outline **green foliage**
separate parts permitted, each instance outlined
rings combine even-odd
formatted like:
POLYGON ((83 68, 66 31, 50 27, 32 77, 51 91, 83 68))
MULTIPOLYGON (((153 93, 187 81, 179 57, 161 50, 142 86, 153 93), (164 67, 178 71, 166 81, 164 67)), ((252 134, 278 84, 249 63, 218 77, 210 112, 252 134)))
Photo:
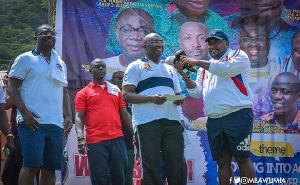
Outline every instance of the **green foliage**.
POLYGON ((14 59, 17 55, 35 48, 34 32, 37 27, 42 24, 48 23, 48 0, 0 0, 0 70, 6 70, 9 61, 14 59))

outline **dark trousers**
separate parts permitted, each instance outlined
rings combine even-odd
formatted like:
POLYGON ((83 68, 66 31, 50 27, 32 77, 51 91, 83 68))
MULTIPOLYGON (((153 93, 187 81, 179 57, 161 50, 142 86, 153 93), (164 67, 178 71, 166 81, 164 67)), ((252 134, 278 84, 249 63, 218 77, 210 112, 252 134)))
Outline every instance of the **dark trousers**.
POLYGON ((138 133, 141 156, 142 172, 142 185, 161 185, 163 184, 161 176, 161 155, 160 150, 163 154, 163 159, 165 164, 166 174, 169 185, 186 185, 185 165, 184 158, 184 153, 183 128, 179 122, 165 119, 161 119, 159 120, 155 120, 146 124, 138 125, 138 133))
POLYGON ((132 180, 134 165, 134 155, 135 157, 134 150, 132 149, 128 149, 127 152, 128 162, 128 166, 127 170, 126 179, 125 185, 132 185, 132 180))
MULTIPOLYGON (((22 167, 23 161, 22 151, 20 143, 20 139, 17 135, 14 139, 15 150, 12 152, 5 158, 3 170, 1 177, 1 179, 3 183, 3 185, 18 185, 18 178, 22 167)), ((39 185, 39 170, 36 175, 35 182, 36 185, 39 185)))
POLYGON ((125 143, 123 137, 116 139, 105 141, 98 143, 92 144, 88 144, 88 153, 87 153, 90 172, 90 176, 92 185, 107 185, 111 182, 114 185, 124 185, 127 171, 127 151, 125 143))
POLYGON ((15 150, 10 153, 5 159, 3 170, 1 177, 2 181, 4 185, 18 185, 18 179, 20 171, 22 167, 22 152, 19 137, 15 137, 14 140, 15 150))

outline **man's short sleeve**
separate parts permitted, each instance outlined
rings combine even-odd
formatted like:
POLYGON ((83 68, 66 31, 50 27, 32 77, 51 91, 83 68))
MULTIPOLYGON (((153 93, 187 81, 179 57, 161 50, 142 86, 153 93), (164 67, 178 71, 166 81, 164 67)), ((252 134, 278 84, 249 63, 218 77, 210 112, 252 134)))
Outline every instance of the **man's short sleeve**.
POLYGON ((180 84, 178 78, 177 72, 173 69, 172 70, 173 72, 172 73, 174 74, 173 77, 174 88, 175 94, 182 92, 182 90, 180 86, 180 84))
MULTIPOLYGON (((64 74, 67 79, 67 67, 65 63, 61 60, 63 65, 63 69, 65 74, 64 74)), ((67 84, 65 85, 64 86, 64 87, 68 87, 68 84, 67 84)), ((68 83, 68 80, 65 81, 68 83)))
POLYGON ((126 103, 123 99, 121 90, 118 94, 119 100, 119 109, 126 108, 126 103))
POLYGON ((86 98, 85 94, 83 90, 82 90, 80 91, 76 94, 76 96, 74 101, 75 103, 75 112, 84 111, 86 110, 86 98))
POLYGON ((16 78, 21 80, 25 79, 27 72, 27 68, 26 61, 23 56, 18 56, 14 62, 10 71, 9 76, 9 77, 16 78))
POLYGON ((0 103, 6 103, 3 89, 1 85, 0 86, 0 103))
POLYGON ((138 84, 140 80, 139 76, 139 72, 138 65, 139 63, 134 62, 130 64, 129 64, 124 73, 124 78, 122 86, 129 85, 133 85, 137 87, 138 84))

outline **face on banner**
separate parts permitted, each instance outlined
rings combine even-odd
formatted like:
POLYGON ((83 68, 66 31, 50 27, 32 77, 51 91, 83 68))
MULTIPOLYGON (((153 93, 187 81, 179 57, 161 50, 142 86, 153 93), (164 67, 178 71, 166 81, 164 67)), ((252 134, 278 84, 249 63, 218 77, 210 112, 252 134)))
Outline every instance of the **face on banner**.
POLYGON ((259 19, 259 21, 262 21, 266 23, 269 23, 276 19, 280 17, 284 0, 241 0, 241 3, 242 11, 247 12, 246 15, 258 15, 259 19))
POLYGON ((297 111, 297 101, 299 98, 299 83, 297 83, 297 77, 290 73, 291 74, 285 75, 278 75, 275 79, 272 84, 271 91, 271 97, 274 108, 274 111, 275 115, 279 116, 283 116, 287 117, 292 113, 296 111, 297 111))
POLYGON ((300 31, 299 31, 292 37, 291 44, 291 50, 292 60, 296 70, 299 72, 300 72, 300 31))
POLYGON ((242 27, 240 34, 240 39, 239 43, 242 50, 246 52, 248 56, 251 63, 251 67, 254 68, 259 68, 264 67, 267 65, 268 61, 268 57, 270 46, 270 42, 269 37, 267 31, 268 31, 265 25, 259 25, 255 23, 250 23, 248 24, 244 24, 242 27))
POLYGON ((144 56, 143 41, 144 37, 151 32, 153 32, 154 24, 153 18, 146 12, 142 10, 138 9, 127 9, 122 12, 121 12, 117 18, 116 25, 115 34, 116 32, 117 41, 122 51, 123 55, 128 56, 128 58, 132 58, 136 59, 142 57, 140 56, 144 56))
POLYGON ((207 39, 208 31, 205 25, 200 23, 194 22, 186 22, 180 27, 179 36, 179 42, 181 47, 187 56, 194 59, 207 59, 208 55, 208 47, 207 42, 205 42, 206 37, 207 39))
POLYGON ((205 12, 210 2, 210 0, 173 0, 173 3, 176 4, 176 5, 182 13, 188 17, 196 17, 202 14, 205 12))
POLYGON ((298 105, 297 101, 299 100, 300 92, 300 83, 299 79, 294 73, 284 72, 277 75, 273 81, 271 87, 271 93, 270 95, 274 109, 274 111, 266 114, 261 117, 257 118, 254 122, 253 132, 268 133, 290 133, 295 134, 300 133, 299 125, 300 117, 300 113, 298 110, 298 105))

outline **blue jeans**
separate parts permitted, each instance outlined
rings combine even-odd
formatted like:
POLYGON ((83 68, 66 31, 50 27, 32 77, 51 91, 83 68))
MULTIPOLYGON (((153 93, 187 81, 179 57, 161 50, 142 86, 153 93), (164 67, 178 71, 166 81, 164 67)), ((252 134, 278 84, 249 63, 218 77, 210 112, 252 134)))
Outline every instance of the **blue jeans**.
POLYGON ((23 156, 23 167, 41 167, 50 169, 55 170, 61 170, 63 153, 63 129, 55 125, 51 124, 40 124, 36 130, 34 131, 30 129, 26 126, 24 122, 20 122, 18 125, 18 129, 19 135, 23 156))
POLYGON ((124 185, 126 177, 127 169, 127 151, 123 136, 115 139, 93 144, 88 144, 88 154, 87 152, 89 166, 90 174, 92 185, 108 185, 110 181, 114 185, 124 185))

